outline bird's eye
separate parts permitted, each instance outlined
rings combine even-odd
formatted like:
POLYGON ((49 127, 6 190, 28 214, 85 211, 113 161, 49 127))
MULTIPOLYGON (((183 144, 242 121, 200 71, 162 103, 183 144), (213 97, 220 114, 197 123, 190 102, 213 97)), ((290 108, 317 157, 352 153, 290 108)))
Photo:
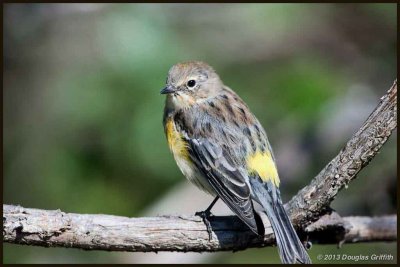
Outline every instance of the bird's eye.
POLYGON ((187 86, 191 88, 192 88, 196 85, 196 81, 194 80, 190 80, 187 82, 187 86))

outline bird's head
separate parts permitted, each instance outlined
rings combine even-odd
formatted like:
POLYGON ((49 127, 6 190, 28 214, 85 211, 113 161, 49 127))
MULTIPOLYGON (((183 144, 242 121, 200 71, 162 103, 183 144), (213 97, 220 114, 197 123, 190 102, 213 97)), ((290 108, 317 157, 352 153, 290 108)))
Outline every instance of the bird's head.
POLYGON ((170 105, 174 105, 174 107, 187 107, 196 103, 198 103, 216 95, 222 87, 222 83, 219 77, 211 67, 205 63, 198 61, 187 62, 179 63, 171 67, 169 71, 166 83, 166 87, 161 90, 161 94, 167 94, 167 99, 170 105))

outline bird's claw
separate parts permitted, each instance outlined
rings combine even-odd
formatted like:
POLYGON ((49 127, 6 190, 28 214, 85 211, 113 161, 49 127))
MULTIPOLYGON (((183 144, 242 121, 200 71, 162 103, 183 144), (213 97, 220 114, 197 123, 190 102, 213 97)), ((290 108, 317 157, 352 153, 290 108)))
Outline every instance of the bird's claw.
POLYGON ((196 212, 195 215, 201 217, 207 228, 207 231, 209 235, 209 241, 213 240, 212 239, 212 229, 211 224, 208 218, 212 216, 212 214, 209 210, 205 210, 205 211, 196 212))

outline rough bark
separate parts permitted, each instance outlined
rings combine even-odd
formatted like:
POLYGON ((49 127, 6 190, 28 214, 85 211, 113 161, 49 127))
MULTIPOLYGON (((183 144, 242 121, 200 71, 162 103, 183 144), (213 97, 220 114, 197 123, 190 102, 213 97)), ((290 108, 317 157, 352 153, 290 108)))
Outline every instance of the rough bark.
POLYGON ((352 137, 341 150, 337 156, 327 164, 319 174, 312 180, 310 184, 299 191, 285 206, 295 225, 301 228, 306 226, 311 222, 315 221, 322 215, 330 210, 329 206, 340 190, 348 185, 351 180, 355 179, 358 173, 366 166, 367 166, 387 140, 393 131, 397 126, 397 80, 395 80, 393 85, 383 97, 378 105, 361 127, 352 137))
MULTIPOLYGON (((170 216, 134 218, 106 215, 93 215, 66 213, 59 210, 53 211, 23 208, 18 206, 3 205, 3 241, 12 243, 50 247, 54 246, 69 247, 93 250, 126 251, 154 252, 163 251, 193 251, 197 252, 233 250, 240 250, 251 247, 261 247, 274 245, 275 241, 272 231, 266 216, 262 217, 266 227, 266 234, 264 238, 260 238, 255 235, 235 216, 212 217, 211 222, 213 230, 213 239, 209 241, 207 231, 202 220, 196 216, 170 216)), ((324 217, 323 221, 307 230, 312 242, 325 243, 378 241, 395 241, 397 236, 396 215, 381 217, 350 217, 340 218, 324 217)))

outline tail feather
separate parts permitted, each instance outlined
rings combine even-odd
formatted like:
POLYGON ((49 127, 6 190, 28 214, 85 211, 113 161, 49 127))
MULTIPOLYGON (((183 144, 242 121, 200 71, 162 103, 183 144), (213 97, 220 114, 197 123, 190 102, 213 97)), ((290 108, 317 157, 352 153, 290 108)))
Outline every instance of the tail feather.
POLYGON ((264 184, 253 178, 252 187, 254 196, 256 201, 262 205, 269 219, 276 238, 279 253, 282 263, 288 264, 293 263, 299 263, 310 264, 311 261, 303 245, 299 239, 293 227, 280 199, 279 193, 273 185, 264 184))
MULTIPOLYGON (((282 243, 282 248, 279 254, 285 255, 287 263, 295 263, 297 262, 306 264, 310 264, 311 261, 305 249, 293 227, 288 216, 285 211, 283 206, 280 202, 276 205, 277 217, 276 223, 270 223, 275 225, 274 233, 281 232, 283 233, 278 235, 285 237, 276 243, 282 243)), ((273 215, 268 217, 275 217, 273 215)))
POLYGON ((296 253, 295 252, 290 242, 290 237, 288 237, 286 232, 281 230, 284 228, 277 226, 281 224, 280 223, 279 220, 275 217, 270 219, 271 225, 275 234, 276 241, 278 245, 278 249, 281 260, 284 263, 291 263, 295 262, 292 256, 296 253))

